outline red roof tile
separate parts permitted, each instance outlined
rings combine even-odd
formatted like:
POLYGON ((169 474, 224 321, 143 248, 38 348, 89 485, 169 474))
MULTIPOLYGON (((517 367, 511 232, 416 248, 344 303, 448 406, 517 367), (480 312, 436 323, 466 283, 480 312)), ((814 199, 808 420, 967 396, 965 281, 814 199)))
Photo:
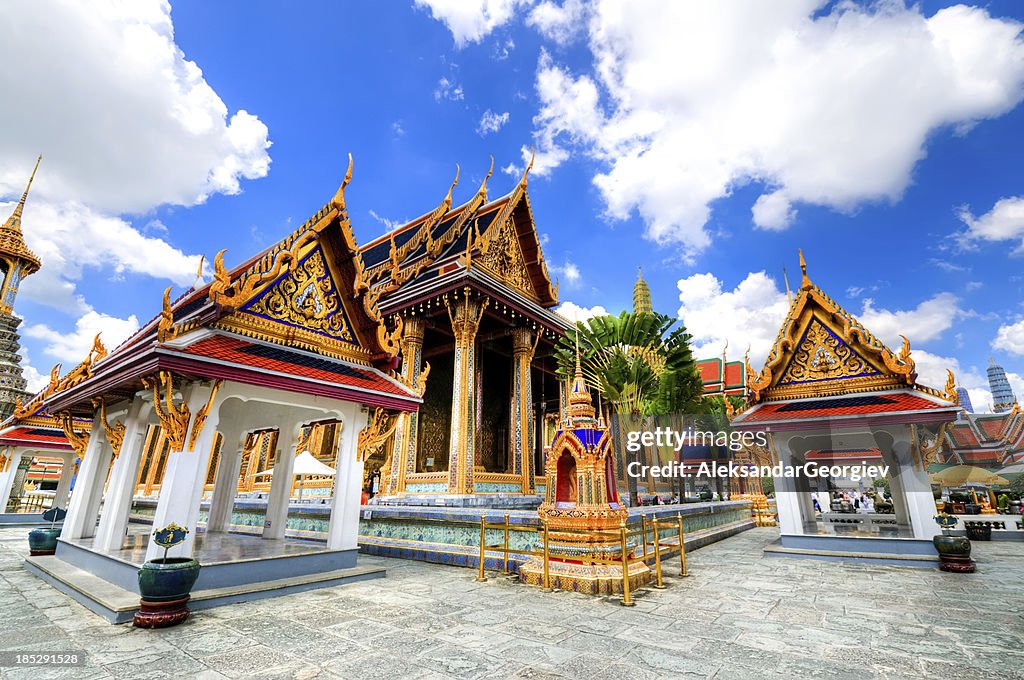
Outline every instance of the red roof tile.
POLYGON ((952 429, 951 434, 955 443, 958 447, 963 446, 978 446, 979 442, 973 430, 966 424, 960 425, 958 424, 952 429))
POLYGON ((721 381, 721 362, 717 359, 710 359, 697 362, 697 369, 703 383, 712 383, 721 381))
POLYGON ((1001 417, 996 418, 976 419, 975 422, 979 427, 983 434, 989 439, 995 439, 999 438, 1005 424, 1005 418, 1001 417))
POLYGON ((794 401, 770 402, 763 403, 740 415, 743 423, 801 420, 860 415, 885 415, 907 412, 939 409, 945 406, 908 392, 895 392, 857 395, 794 401))
POLYGON ((305 353, 278 346, 249 342, 237 338, 218 335, 195 342, 182 350, 186 353, 253 368, 266 370, 337 385, 341 385, 406 397, 410 396, 403 388, 372 369, 355 365, 338 359, 305 353))
POLYGON ((32 427, 17 427, 0 436, 0 445, 11 446, 20 446, 36 444, 48 446, 50 448, 71 448, 66 438, 62 432, 48 428, 32 427))

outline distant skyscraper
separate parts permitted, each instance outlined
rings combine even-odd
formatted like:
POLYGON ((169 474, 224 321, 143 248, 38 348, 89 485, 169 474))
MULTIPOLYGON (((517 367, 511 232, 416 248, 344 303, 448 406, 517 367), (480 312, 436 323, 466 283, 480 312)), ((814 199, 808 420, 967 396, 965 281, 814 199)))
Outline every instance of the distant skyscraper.
POLYGON ((993 358, 990 358, 990 364, 987 370, 988 379, 993 400, 993 411, 997 413, 1008 411, 1013 408, 1016 401, 1015 397, 1004 370, 1000 365, 996 364, 993 358))
POLYGON ((974 413, 974 409, 967 389, 959 386, 956 390, 959 399, 959 403, 967 413, 974 413))

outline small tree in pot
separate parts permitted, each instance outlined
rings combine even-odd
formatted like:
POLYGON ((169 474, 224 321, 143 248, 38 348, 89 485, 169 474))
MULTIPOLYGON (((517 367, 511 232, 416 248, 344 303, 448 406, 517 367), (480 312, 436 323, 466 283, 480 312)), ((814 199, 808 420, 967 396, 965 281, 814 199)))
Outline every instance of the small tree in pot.
POLYGON ((170 523, 167 527, 153 531, 153 542, 164 548, 164 557, 148 561, 139 570, 138 578, 141 597, 141 610, 134 615, 134 626, 149 628, 158 628, 176 625, 187 619, 191 612, 186 605, 190 598, 190 591, 198 577, 201 568, 199 562, 189 557, 167 557, 168 549, 183 542, 188 534, 188 529, 170 523))

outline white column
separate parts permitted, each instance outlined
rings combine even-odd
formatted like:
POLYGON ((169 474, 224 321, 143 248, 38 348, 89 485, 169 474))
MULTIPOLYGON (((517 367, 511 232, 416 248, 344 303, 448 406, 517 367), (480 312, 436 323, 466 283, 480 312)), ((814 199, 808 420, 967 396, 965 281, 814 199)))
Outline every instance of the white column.
POLYGON ((296 449, 301 428, 301 422, 294 419, 281 419, 278 429, 279 434, 277 443, 279 447, 275 460, 262 537, 266 539, 284 539, 286 531, 290 497, 293 480, 294 461, 297 453, 296 449))
POLYGON ((109 461, 110 451, 106 445, 106 440, 101 424, 95 414, 87 446, 81 461, 75 487, 64 523, 61 537, 65 539, 78 539, 92 536, 95 530, 96 514, 109 461))
POLYGON ((75 463, 77 456, 74 452, 62 453, 62 464, 60 476, 53 500, 52 507, 62 508, 66 510, 70 494, 71 483, 74 476, 75 463))
POLYGON ((22 452, 21 448, 16 448, 10 455, 6 472, 0 473, 0 513, 6 512, 7 505, 10 499, 14 480, 16 472, 21 460, 22 452))
POLYGON ((918 469, 914 462, 913 448, 914 444, 909 427, 904 426, 901 431, 894 432, 895 441, 893 446, 894 456, 899 462, 898 479, 890 479, 890 490, 896 499, 896 492, 893 481, 898 481, 904 502, 906 514, 912 529, 914 538, 930 539, 941 532, 934 520, 936 509, 934 498, 926 471, 918 469))
POLYGON ((363 473, 363 462, 358 459, 357 445, 358 433, 367 425, 369 413, 353 404, 351 415, 343 420, 342 429, 339 437, 335 486, 335 493, 328 531, 328 548, 336 550, 357 549, 363 473))
POLYGON ((148 418, 153 406, 137 394, 132 401, 125 416, 125 429, 120 452, 114 463, 93 547, 100 551, 119 550, 122 546, 128 523, 140 463, 142 457, 149 425, 148 418))
POLYGON ((207 532, 224 532, 229 530, 231 514, 236 496, 244 443, 244 435, 239 434, 237 430, 220 431, 223 438, 218 466, 216 473, 214 490, 212 495, 207 523, 207 532))
MULTIPOLYGON (((159 529, 173 523, 188 529, 186 540, 168 551, 169 557, 188 557, 193 555, 201 500, 211 450, 219 420, 219 412, 223 397, 222 392, 211 406, 208 416, 193 449, 189 451, 169 451, 165 467, 154 518, 154 529, 159 529)), ((183 446, 174 448, 188 448, 188 439, 195 424, 195 416, 208 402, 212 386, 210 383, 191 382, 185 385, 181 392, 192 414, 183 446)), ((147 560, 164 556, 164 549, 150 541, 146 556, 147 560)))
MULTIPOLYGON (((780 534, 804 534, 804 529, 799 494, 796 489, 795 479, 790 477, 781 477, 774 480, 775 486, 777 509, 779 518, 780 534)), ((779 462, 784 466, 792 464, 792 453, 790 449, 790 436, 776 434, 772 436, 779 462)))

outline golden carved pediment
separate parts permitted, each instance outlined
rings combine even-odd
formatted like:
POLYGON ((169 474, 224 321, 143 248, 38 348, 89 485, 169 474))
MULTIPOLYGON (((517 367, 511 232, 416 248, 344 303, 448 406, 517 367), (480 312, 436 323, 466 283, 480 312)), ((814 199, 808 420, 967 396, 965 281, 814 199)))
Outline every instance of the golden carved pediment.
POLYGON ((508 219, 493 229, 491 233, 482 239, 479 245, 480 255, 473 259, 473 266, 478 266, 487 270, 504 283, 534 300, 538 299, 529 272, 512 219, 508 219))
POLYGON ((801 340, 795 349, 789 363, 776 384, 781 385, 875 375, 879 374, 878 370, 816 318, 812 318, 801 340))

